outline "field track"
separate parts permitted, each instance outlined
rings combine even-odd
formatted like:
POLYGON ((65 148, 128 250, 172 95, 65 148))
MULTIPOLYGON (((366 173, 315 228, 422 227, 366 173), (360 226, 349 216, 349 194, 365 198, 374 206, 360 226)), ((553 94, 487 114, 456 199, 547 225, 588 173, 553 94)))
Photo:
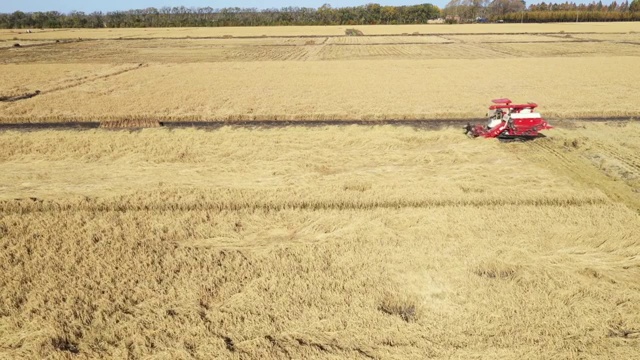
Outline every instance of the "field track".
MULTIPOLYGON (((483 122, 485 119, 460 118, 458 119, 444 119, 386 120, 309 120, 295 121, 277 120, 225 121, 169 121, 158 121, 160 126, 170 128, 199 128, 214 129, 228 126, 244 128, 268 128, 301 127, 348 126, 356 125, 366 126, 389 125, 411 127, 418 129, 436 130, 446 127, 464 126, 469 122, 483 122)), ((98 121, 89 121, 87 122, 32 123, 0 123, 0 131, 7 130, 75 130, 100 128, 103 123, 98 121)), ((596 122, 629 121, 633 118, 626 117, 581 117, 579 121, 596 122)), ((548 119, 553 126, 564 127, 571 127, 573 120, 560 120, 548 119)), ((143 128, 147 126, 135 126, 127 126, 113 127, 111 128, 128 129, 143 128)))

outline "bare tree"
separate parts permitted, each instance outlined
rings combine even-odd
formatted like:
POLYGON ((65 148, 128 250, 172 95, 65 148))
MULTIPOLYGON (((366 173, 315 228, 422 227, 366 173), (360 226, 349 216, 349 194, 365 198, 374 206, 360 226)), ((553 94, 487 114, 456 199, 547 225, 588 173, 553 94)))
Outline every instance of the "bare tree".
POLYGON ((497 16, 501 16, 510 13, 524 11, 526 7, 525 1, 520 0, 494 0, 490 3, 489 8, 491 15, 497 16))

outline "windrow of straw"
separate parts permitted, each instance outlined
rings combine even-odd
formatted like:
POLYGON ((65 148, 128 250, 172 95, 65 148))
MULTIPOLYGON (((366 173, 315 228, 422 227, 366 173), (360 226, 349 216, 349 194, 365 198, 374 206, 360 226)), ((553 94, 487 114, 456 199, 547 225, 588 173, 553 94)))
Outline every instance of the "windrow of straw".
POLYGON ((163 126, 161 122, 157 120, 126 119, 128 120, 100 121, 100 128, 114 129, 125 128, 150 128, 163 126))

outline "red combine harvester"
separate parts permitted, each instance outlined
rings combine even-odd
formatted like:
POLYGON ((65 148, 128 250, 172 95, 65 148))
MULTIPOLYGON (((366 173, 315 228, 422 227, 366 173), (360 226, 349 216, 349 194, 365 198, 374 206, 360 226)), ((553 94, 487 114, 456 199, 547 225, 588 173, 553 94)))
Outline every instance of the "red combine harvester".
POLYGON ((511 100, 504 98, 491 100, 494 104, 489 107, 489 120, 487 125, 477 124, 473 126, 469 123, 465 128, 467 136, 474 137, 497 138, 503 141, 520 141, 529 140, 545 136, 538 131, 554 128, 543 119, 539 113, 534 111, 538 105, 534 103, 520 104, 512 104, 511 100))

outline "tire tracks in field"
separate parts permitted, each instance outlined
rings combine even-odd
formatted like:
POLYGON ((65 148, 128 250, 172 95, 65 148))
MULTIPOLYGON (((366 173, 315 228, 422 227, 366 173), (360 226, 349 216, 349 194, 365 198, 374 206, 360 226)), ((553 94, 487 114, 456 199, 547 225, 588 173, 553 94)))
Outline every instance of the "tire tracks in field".
POLYGON ((607 155, 618 161, 629 168, 634 170, 636 172, 640 172, 640 155, 632 151, 630 151, 627 153, 622 152, 618 146, 613 145, 600 141, 594 141, 597 147, 603 149, 606 155, 607 155))
POLYGON ((329 38, 325 37, 320 43, 316 44, 302 45, 305 46, 305 52, 300 60, 310 61, 317 60, 322 60, 322 55, 325 51, 325 47, 332 44, 326 44, 329 38))
POLYGON ((141 63, 133 67, 123 69, 115 72, 102 75, 92 76, 87 76, 75 81, 70 79, 70 84, 59 86, 46 90, 42 91, 41 94, 46 94, 58 91, 70 89, 76 87, 99 80, 108 78, 120 75, 143 68, 147 67, 150 65, 141 63))
POLYGON ((0 201, 0 213, 7 214, 22 214, 38 212, 84 211, 97 212, 119 212, 142 211, 150 212, 197 211, 234 211, 245 210, 258 211, 309 210, 313 211, 322 210, 359 210, 421 208, 457 208, 474 207, 479 208, 509 206, 561 207, 592 206, 608 204, 609 200, 602 196, 588 197, 559 197, 555 196, 524 199, 498 198, 486 197, 471 199, 432 198, 412 199, 357 199, 343 198, 279 200, 283 196, 273 196, 273 200, 269 199, 257 199, 249 195, 242 200, 242 194, 238 193, 239 195, 233 198, 218 199, 186 198, 170 198, 159 200, 126 201, 119 199, 86 198, 82 200, 61 202, 56 200, 39 199, 34 197, 0 201))
MULTIPOLYGON (((488 52, 501 54, 505 58, 514 58, 523 57, 522 53, 514 55, 515 53, 499 49, 485 47, 478 43, 465 42, 461 45, 468 47, 473 51, 472 53, 480 54, 483 52, 488 52)), ((489 58, 491 57, 486 57, 489 58)))
MULTIPOLYGON (((558 141, 551 138, 544 138, 524 144, 518 144, 510 148, 516 153, 519 158, 531 161, 543 167, 551 170, 555 173, 561 174, 569 177, 575 181, 600 190, 609 198, 616 202, 622 203, 640 214, 640 198, 626 182, 617 180, 609 176, 599 169, 591 162, 583 156, 584 153, 577 150, 571 150, 558 141)), ((622 158, 623 161, 628 162, 629 161, 622 158)), ((597 146, 597 142, 592 143, 597 146)))
MULTIPOLYGON (((225 37, 228 35, 208 36, 179 36, 175 37, 161 36, 154 37, 133 35, 128 35, 115 37, 97 38, 87 38, 81 40, 115 41, 156 40, 182 40, 215 39, 284 39, 307 38, 321 38, 325 37, 332 38, 349 38, 344 34, 317 34, 313 35, 252 35, 225 37)), ((470 32, 459 32, 427 33, 409 34, 405 33, 385 34, 364 34, 365 37, 435 37, 450 36, 481 35, 582 35, 604 34, 608 35, 627 34, 627 32, 592 32, 579 31, 566 33, 556 31, 554 32, 488 32, 484 33, 470 32)), ((62 37, 57 40, 76 40, 78 37, 72 37, 62 38, 62 37)), ((68 31, 66 30, 60 32, 68 31)))
POLYGON ((148 67, 148 64, 139 64, 134 67, 130 67, 106 74, 93 76, 88 75, 83 77, 70 79, 62 81, 62 84, 45 90, 37 90, 33 93, 28 93, 20 96, 8 97, 8 96, 0 98, 0 102, 14 102, 31 99, 37 95, 44 95, 55 92, 74 88, 89 83, 123 74, 143 68, 148 67))
POLYGON ((14 102, 31 98, 36 96, 42 93, 38 90, 34 91, 36 92, 30 93, 26 93, 21 95, 9 96, 0 96, 0 102, 14 102))
POLYGON ((13 51, 26 49, 31 48, 51 46, 59 46, 61 45, 75 43, 89 41, 94 41, 92 40, 35 40, 31 40, 21 39, 23 40, 14 40, 15 43, 20 45, 18 47, 14 46, 8 47, 0 47, 0 51, 7 50, 13 50, 13 51), (42 43, 23 44, 21 45, 19 41, 26 41, 38 41, 42 43))

